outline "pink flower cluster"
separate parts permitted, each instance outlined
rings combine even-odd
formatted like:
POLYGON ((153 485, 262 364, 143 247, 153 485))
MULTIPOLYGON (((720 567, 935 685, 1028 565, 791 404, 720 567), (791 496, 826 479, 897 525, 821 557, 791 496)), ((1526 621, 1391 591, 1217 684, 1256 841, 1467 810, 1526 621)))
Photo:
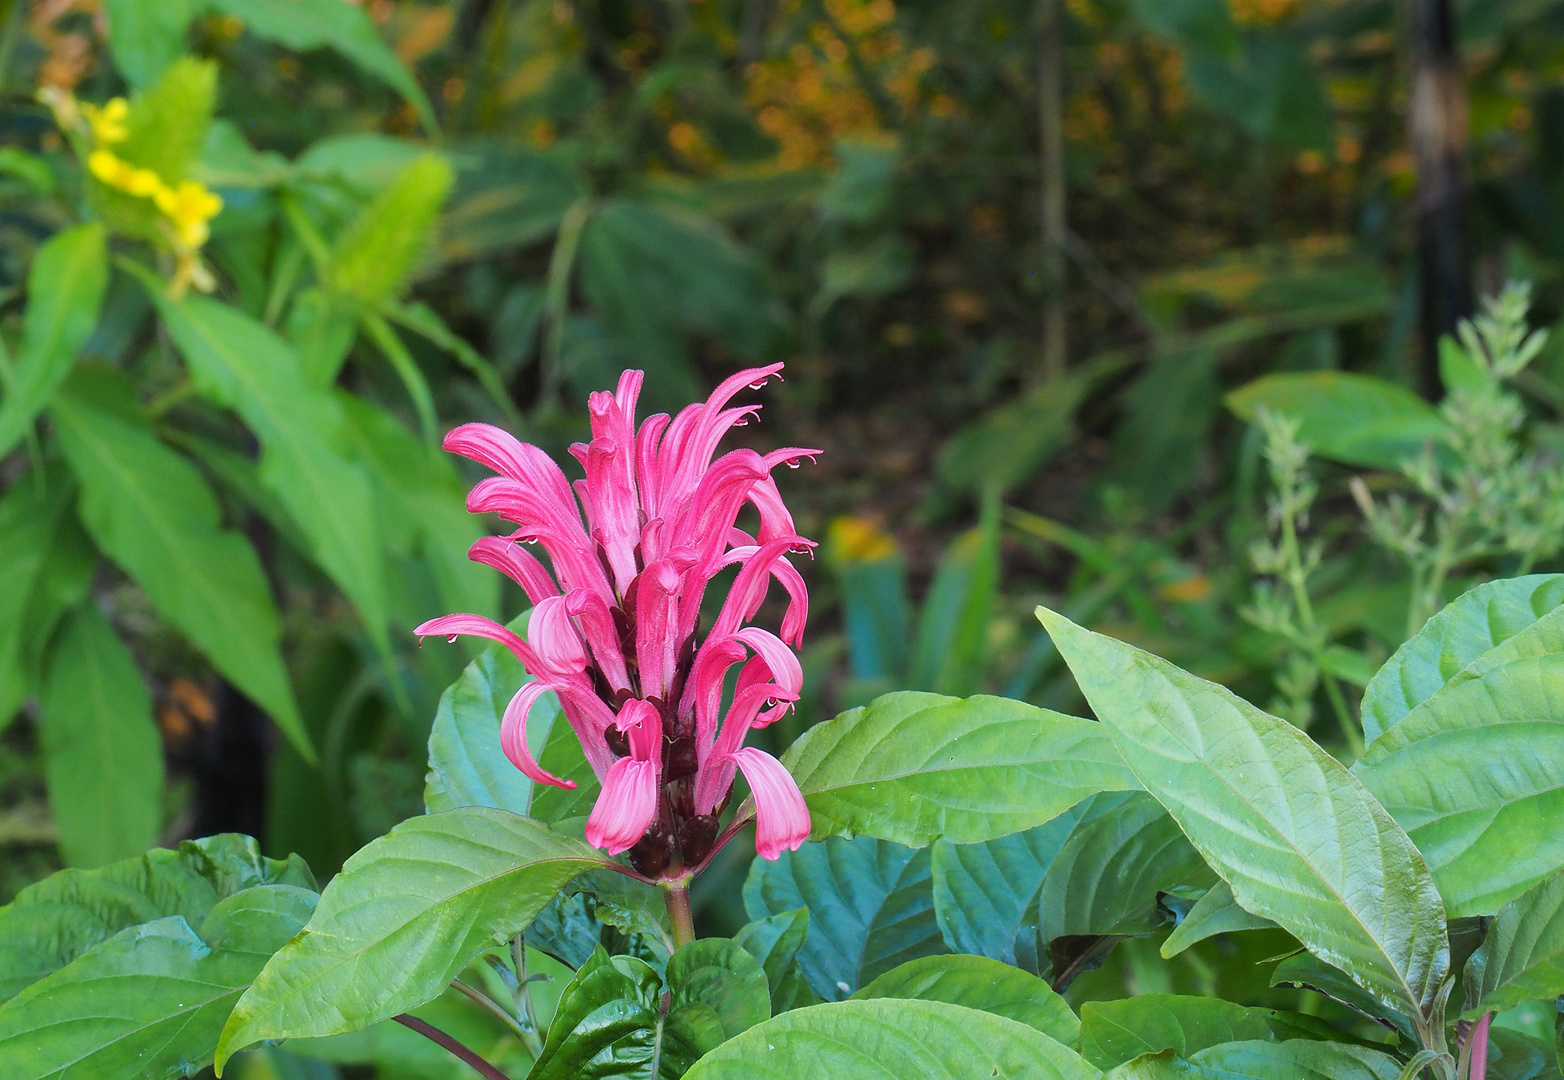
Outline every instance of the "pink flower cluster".
POLYGON ((470 512, 496 514, 519 527, 511 535, 482 538, 469 556, 508 574, 534 604, 525 639, 478 615, 449 615, 418 626, 418 635, 476 635, 506 644, 533 677, 510 701, 502 721, 501 743, 509 759, 534 782, 574 787, 541 768, 526 744, 527 713, 543 693, 554 692, 603 788, 585 828, 588 842, 615 854, 629 850, 633 866, 648 876, 698 864, 709 854, 738 769, 753 791, 759 854, 769 859, 801 845, 811 829, 807 809, 794 779, 775 757, 744 744, 748 732, 782 716, 801 693, 802 672, 796 655, 807 619, 806 585, 787 557, 815 546, 798 534, 770 473, 778 464, 794 465, 819 451, 790 448, 764 455, 742 448, 714 458, 723 435, 758 414, 758 405, 728 406, 739 391, 759 388, 782 368, 780 364, 740 372, 723 382, 706 402, 634 423, 643 372, 624 371, 615 393, 596 392, 589 399, 592 440, 570 448, 586 475, 572 485, 547 454, 490 425, 467 424, 450 432, 443 445, 499 473, 478 483, 467 498, 470 512), (697 643, 702 599, 714 575, 731 566, 740 567, 711 628, 697 643), (789 597, 779 636, 751 624, 775 578, 789 597), (756 536, 736 527, 746 503, 759 512, 756 536), (551 571, 519 542, 539 544, 548 555, 551 571), (726 710, 724 688, 730 669, 741 663, 726 710))

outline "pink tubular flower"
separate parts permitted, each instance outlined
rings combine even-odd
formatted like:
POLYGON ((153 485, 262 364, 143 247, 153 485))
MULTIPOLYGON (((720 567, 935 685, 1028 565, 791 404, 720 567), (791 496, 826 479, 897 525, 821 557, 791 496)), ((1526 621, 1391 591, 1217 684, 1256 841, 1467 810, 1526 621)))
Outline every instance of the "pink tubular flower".
POLYGON ((514 765, 536 783, 574 787, 540 767, 526 741, 527 714, 543 693, 554 692, 603 788, 585 827, 588 842, 613 854, 629 851, 632 865, 648 877, 701 864, 711 851, 736 773, 742 771, 754 795, 757 852, 770 860, 799 846, 810 832, 810 817, 796 782, 775 757, 744 744, 747 733, 784 715, 801 693, 802 673, 796 655, 809 614, 806 585, 787 557, 815 547, 798 534, 770 473, 819 452, 795 447, 762 455, 746 448, 715 456, 724 434, 758 414, 759 405, 728 406, 744 388, 758 389, 782 368, 779 364, 740 372, 721 383, 706 402, 634 423, 642 372, 625 371, 615 393, 597 392, 589 400, 592 440, 570 448, 586 476, 573 484, 545 453, 488 424, 467 424, 448 433, 444 446, 499 473, 477 484, 468 497, 469 511, 496 514, 518 527, 510 535, 479 539, 469 556, 515 579, 534 606, 525 641, 496 623, 474 615, 451 615, 422 624, 418 635, 475 635, 499 642, 511 650, 534 678, 508 703, 501 726, 501 746, 514 765), (730 566, 740 567, 710 631, 699 641, 700 610, 709 581, 730 566), (775 579, 788 599, 779 635, 751 625, 775 579), (744 506, 754 506, 759 524, 754 536, 736 526, 744 506), (723 709, 725 679, 741 662, 731 702, 723 709), (550 566, 522 547, 521 543, 541 545, 550 566))

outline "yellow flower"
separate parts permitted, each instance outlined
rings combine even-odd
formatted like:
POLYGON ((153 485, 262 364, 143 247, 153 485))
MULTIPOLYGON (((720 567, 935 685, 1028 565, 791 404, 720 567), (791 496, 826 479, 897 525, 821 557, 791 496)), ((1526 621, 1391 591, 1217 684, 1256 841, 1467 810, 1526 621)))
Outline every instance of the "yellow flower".
POLYGON ((172 223, 181 243, 188 249, 199 248, 207 240, 209 233, 207 222, 221 211, 223 204, 221 198, 196 181, 184 180, 175 188, 161 187, 153 196, 157 207, 172 223))
POLYGON ((81 111, 87 120, 96 141, 102 145, 114 144, 125 140, 128 136, 127 118, 128 114, 128 103, 123 97, 115 97, 101 107, 88 103, 81 105, 81 111))
POLYGON ((105 184, 138 197, 154 196, 165 187, 157 174, 150 170, 136 167, 119 158, 110 151, 99 149, 89 155, 88 166, 93 175, 105 184))

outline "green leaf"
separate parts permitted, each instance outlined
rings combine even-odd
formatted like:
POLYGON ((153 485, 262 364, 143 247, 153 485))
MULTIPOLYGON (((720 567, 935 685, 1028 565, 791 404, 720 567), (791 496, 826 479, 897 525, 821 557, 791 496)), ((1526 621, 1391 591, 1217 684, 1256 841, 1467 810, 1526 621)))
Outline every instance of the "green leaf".
POLYGON ((1238 35, 1226 3, 1221 0, 1134 0, 1129 8, 1148 31, 1174 44, 1225 53, 1234 51, 1238 43, 1238 35))
POLYGON ((1482 946, 1470 957, 1465 970, 1466 1005, 1464 1015, 1474 1019, 1484 1012, 1501 1012, 1531 1000, 1564 996, 1564 870, 1551 875, 1501 909, 1490 926, 1482 946))
POLYGON ((1399 468, 1403 461, 1416 457, 1430 440, 1439 440, 1445 426, 1437 410, 1410 390, 1376 377, 1333 371, 1267 375, 1228 395, 1226 403, 1237 416, 1252 423, 1261 407, 1300 421, 1299 438, 1321 456, 1347 464, 1386 469, 1399 468))
POLYGON ((89 602, 66 620, 53 647, 40 696, 43 717, 41 736, 51 813, 58 827, 62 852, 68 865, 93 868, 143 852, 154 844, 161 827, 164 768, 161 741, 152 713, 152 703, 135 661, 98 608, 89 602))
POLYGON ((189 365, 199 391, 240 414, 261 443, 260 481, 279 498, 312 544, 311 553, 358 609, 367 630, 384 655, 391 652, 386 630, 387 603, 374 508, 363 469, 345 456, 349 436, 346 419, 335 396, 305 383, 296 353, 268 328, 233 307, 197 296, 175 302, 149 283, 149 292, 174 342, 189 365))
POLYGON ((665 1019, 662 1069, 664 1075, 678 1077, 699 1057, 771 1016, 767 975, 757 960, 741 946, 727 939, 709 938, 687 944, 673 954, 668 961, 666 979, 670 995, 669 1010, 665 1019))
POLYGON ((132 87, 139 88, 152 84, 173 61, 185 51, 187 28, 195 12, 194 0, 162 0, 151 4, 135 0, 106 0, 105 10, 109 23, 109 46, 115 65, 132 87))
POLYGON ((1191 1060, 1200 1070, 1196 1075, 1214 1080, 1400 1080, 1402 1067, 1398 1060, 1382 1052, 1353 1044, 1295 1039, 1282 1042, 1249 1041, 1233 1042, 1211 1047, 1194 1054, 1191 1060))
MULTIPOLYGON (((841 591, 842 617, 847 638, 852 678, 862 681, 899 679, 902 675, 907 647, 909 620, 904 561, 887 536, 885 550, 871 553, 852 551, 838 537, 861 526, 851 519, 840 519, 832 525, 832 540, 829 561, 841 591)), ((872 534, 874 543, 882 539, 882 534, 872 534)))
POLYGON ((57 233, 38 250, 29 271, 27 286, 28 298, 22 344, 0 405, 0 457, 6 456, 29 431, 35 417, 50 401, 71 370, 97 323, 108 280, 105 232, 102 224, 90 223, 57 233))
POLYGON ((298 51, 329 47, 343 55, 365 72, 387 83, 411 103, 425 127, 433 132, 437 127, 429 101, 414 76, 380 37, 374 23, 363 9, 334 0, 203 0, 210 9, 241 18, 246 28, 259 36, 298 51))
POLYGON ((464 145, 457 190, 444 224, 440 253, 449 261, 470 261, 504 249, 532 245, 557 230, 568 208, 586 194, 567 154, 496 143, 464 145))
POLYGON ((212 1062, 212 1049, 233 1004, 277 948, 294 936, 307 920, 317 898, 312 891, 290 885, 259 885, 218 902, 196 933, 184 916, 171 916, 127 928, 0 1006, 0 1073, 12 1080, 97 1080, 110 1076, 167 1080, 191 1075, 212 1062))
POLYGON ((73 515, 75 484, 61 467, 24 475, 0 500, 0 730, 7 726, 26 696, 41 678, 43 645, 48 642, 61 615, 82 601, 98 555, 73 515))
POLYGON ((1561 1074, 1554 1048, 1544 1041, 1523 1033, 1495 1025, 1491 1030, 1486 1080, 1559 1080, 1561 1074))
MULTIPOLYGON (((216 104, 218 71, 216 62, 187 56, 177 58, 161 72, 155 83, 135 94, 127 121, 127 138, 115 147, 115 153, 131 163, 154 171, 170 185, 186 177, 204 141, 216 104)), ((146 200, 114 191, 114 196, 130 201, 155 222, 159 216, 146 200)))
POLYGON ((999 503, 996 493, 985 496, 981 525, 958 538, 945 553, 925 598, 908 678, 913 688, 955 695, 969 694, 980 688, 987 650, 987 630, 992 617, 999 576, 999 503))
MULTIPOLYGON (((463 806, 488 806, 527 814, 552 823, 588 811, 599 786, 570 725, 564 722, 553 694, 544 695, 529 715, 529 741, 541 765, 563 779, 575 780, 579 787, 571 792, 550 786, 538 789, 505 757, 498 738, 504 710, 511 698, 530 679, 512 653, 501 645, 490 645, 442 695, 429 740, 425 804, 431 814, 463 806)), ((526 613, 510 623, 513 630, 524 635, 526 613)))
POLYGON ((1091 793, 1140 787, 1115 750, 1104 726, 1009 699, 985 696, 956 699, 925 693, 897 692, 809 729, 782 758, 797 780, 810 808, 815 839, 839 833, 870 835, 904 844, 921 845, 942 837, 958 843, 990 840, 1046 823, 1091 793))
POLYGON ((743 892, 745 909, 752 920, 805 906, 809 911, 809 934, 798 954, 798 962, 811 987, 825 1000, 838 1000, 906 960, 947 952, 934 919, 929 852, 861 836, 854 840, 834 838, 782 854, 776 861, 753 861, 743 892))
POLYGON ((1422 858, 1400 827, 1352 775, 1294 726, 1265 713, 1223 689, 1124 643, 1090 632, 1041 607, 1038 614, 1127 763, 1150 792, 1160 800, 1245 909, 1278 923, 1314 954, 1344 970, 1385 1005, 1419 1014, 1432 1000, 1448 971, 1449 953, 1442 902, 1422 858))
POLYGON ((82 488, 79 516, 98 546, 140 585, 158 612, 205 654, 217 669, 263 708, 306 758, 314 757, 279 650, 281 626, 262 568, 248 540, 238 532, 221 528, 219 506, 197 469, 157 440, 136 407, 132 389, 118 376, 82 371, 63 388, 51 409, 61 447, 82 488))
POLYGON ((1080 1022, 1082 1054, 1089 1062, 1106 1070, 1140 1055, 1171 1049, 1183 1058, 1223 1043, 1246 1040, 1326 1039, 1331 1033, 1329 1027, 1311 1018, 1270 1009, 1245 1007, 1217 998, 1144 993, 1130 999, 1083 1003, 1080 1022))
POLYGON ((1041 885, 1047 871, 1079 820, 1092 804, 1089 798, 1042 826, 982 843, 956 844, 941 839, 932 848, 933 889, 937 921, 944 939, 953 952, 980 955, 1011 964, 1016 962, 1016 938, 1029 904, 1041 885))
POLYGON ((95 870, 64 870, 23 889, 10 904, 0 908, 0 1001, 5 1001, 125 928, 177 915, 199 927, 219 901, 259 885, 294 885, 313 891, 316 882, 297 855, 284 862, 262 857, 253 838, 222 834, 182 843, 177 850, 159 849, 95 870))
POLYGON ((1418 1037, 1413 1019, 1404 1012, 1386 1007, 1340 970, 1329 965, 1307 952, 1299 952, 1282 961, 1272 974, 1271 985, 1309 988, 1334 999, 1398 1032, 1409 1044, 1417 1045, 1418 1037))
POLYGON ((219 1068, 237 1050, 259 1040, 336 1034, 361 1028, 432 999, 479 953, 521 931, 563 885, 576 875, 605 863, 597 852, 536 822, 502 810, 468 807, 406 821, 353 856, 325 890, 315 914, 303 933, 278 952, 234 1010, 218 1049, 219 1068))
POLYGON ((1425 858, 1452 917, 1490 914, 1564 863, 1564 839, 1554 825, 1564 804, 1564 614, 1558 610, 1484 654, 1372 744, 1352 770, 1406 830, 1425 858))
POLYGON ((914 999, 945 1002, 1003 1016, 1033 1028, 1063 1044, 1074 1046, 1081 1040, 1081 1023, 1065 1002, 1045 981, 1014 967, 985 957, 959 955, 926 957, 910 961, 882 975, 853 995, 851 999, 882 998, 914 999))
POLYGON ((761 1074, 779 1077, 828 1077, 832 1080, 906 1080, 913 1077, 946 1080, 1095 1080, 1100 1074, 1071 1050, 1027 1025, 993 1014, 943 1002, 896 999, 877 999, 826 1004, 785 1013, 753 1028, 707 1055, 686 1074, 687 1080, 751 1080, 761 1074))
POLYGON ((745 925, 734 937, 734 942, 748 951, 762 966, 768 979, 772 1015, 818 1001, 803 980, 796 964, 797 955, 808 937, 809 909, 801 907, 755 920, 745 925), (801 992, 813 1000, 798 1001, 801 992))
POLYGON ((1074 417, 1080 402, 1098 376, 1093 372, 1078 372, 1042 385, 1016 400, 1003 404, 958 430, 939 450, 937 465, 940 480, 956 490, 975 494, 990 490, 1004 494, 1028 479, 1064 446, 1072 430, 1074 417))
POLYGON ((451 188, 454 173, 444 158, 434 153, 426 153, 410 162, 385 189, 379 192, 342 234, 325 268, 325 280, 331 288, 372 308, 399 293, 430 244, 437 214, 451 188))
POLYGON ((1417 634, 1400 646, 1366 687, 1361 710, 1365 738, 1370 744, 1477 658, 1538 620, 1564 602, 1564 575, 1534 575, 1490 582, 1469 590, 1427 621, 1417 634))
POLYGON ((1170 959, 1198 942, 1219 934, 1248 930, 1273 928, 1276 924, 1247 912, 1238 905, 1230 889, 1225 882, 1218 882, 1198 900, 1163 943, 1160 950, 1163 959, 1170 959))
POLYGON ((561 995, 542 1050, 527 1080, 573 1080, 578 1077, 634 1076, 648 1080, 656 1074, 662 984, 653 968, 634 957, 610 956, 600 948, 591 955, 561 995))

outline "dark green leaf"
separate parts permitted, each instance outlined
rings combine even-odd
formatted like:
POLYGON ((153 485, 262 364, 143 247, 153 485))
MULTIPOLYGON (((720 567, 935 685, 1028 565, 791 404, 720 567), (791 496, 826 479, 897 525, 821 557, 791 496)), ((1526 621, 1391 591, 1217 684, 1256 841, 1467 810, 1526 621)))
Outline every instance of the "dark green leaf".
POLYGON ((981 525, 958 538, 945 553, 925 598, 908 676, 912 688, 959 696, 974 692, 980 687, 987 651, 987 630, 992 617, 999 576, 999 505, 997 495, 985 497, 981 525))
POLYGON ((541 1053, 528 1076, 529 1080, 573 1080, 581 1078, 634 1077, 650 1080, 656 1075, 662 983, 652 968, 636 958, 623 956, 610 957, 600 948, 591 955, 562 994, 541 1053))
POLYGON ((1431 1002, 1448 970, 1449 952, 1442 903, 1422 858, 1400 827, 1356 779, 1297 728, 1258 709, 1228 692, 1124 643, 1090 632, 1040 607, 1039 615, 1119 750, 1146 788, 1161 801, 1245 909, 1276 922, 1322 959, 1339 966, 1384 1004, 1416 1014, 1431 1002))
POLYGON ((1028 908, 1055 857, 1092 801, 1088 799, 1041 826, 981 843, 954 844, 944 840, 935 841, 932 852, 933 889, 937 920, 945 941, 954 952, 980 955, 1008 963, 1016 962, 1016 937, 1028 908))
POLYGON ((1473 1018, 1485 1012, 1502 1012, 1529 1000, 1564 997, 1564 871, 1555 873, 1500 909, 1488 930, 1484 943, 1471 957, 1465 969, 1466 1015, 1473 1018))
POLYGON ((241 533, 221 528, 218 504, 200 474, 187 461, 159 442, 136 410, 133 391, 115 377, 84 370, 63 387, 51 410, 62 449, 81 485, 80 517, 98 545, 142 587, 158 611, 210 659, 212 664, 267 712, 302 753, 314 757, 279 651, 281 627, 262 568, 251 545, 241 533))
POLYGON ((298 51, 329 46, 370 74, 380 79, 404 96, 417 112, 424 125, 432 130, 437 127, 427 97, 410 71, 380 37, 372 20, 364 10, 332 0, 203 0, 210 8, 242 19, 245 27, 259 36, 298 51))
POLYGON ((159 0, 155 3, 146 3, 141 0, 106 0, 105 9, 109 22, 109 46, 116 66, 132 87, 141 88, 151 85, 171 62, 185 51, 187 27, 196 10, 194 0, 159 0))
POLYGON ((939 451, 938 472, 941 480, 956 490, 977 494, 991 489, 1002 494, 1027 480, 1064 445, 1071 431, 1076 408, 1096 377, 1095 373, 1081 372, 1049 382, 1015 401, 1003 404, 957 431, 939 451))
POLYGON ((1132 998, 1083 1004, 1081 1014, 1081 1045, 1084 1058, 1101 1069, 1108 1069, 1142 1055, 1172 1048, 1179 1056, 1189 1058, 1198 1051, 1224 1043, 1244 1040, 1327 1039, 1331 1029, 1311 1018, 1264 1008, 1248 1008, 1218 998, 1155 994, 1143 994, 1132 998))
POLYGON ((878 999, 833 1003, 792 1011, 759 1025, 707 1055, 687 1074, 688 1080, 751 1080, 759 1074, 792 1078, 817 1077, 835 1080, 904 1080, 927 1077, 949 1080, 1096 1080, 1098 1073, 1073 1051, 1029 1026, 996 1015, 943 1002, 896 999, 878 999))
POLYGON ((355 854, 331 882, 305 932, 277 954, 235 1009, 218 1050, 219 1064, 237 1050, 258 1040, 335 1034, 361 1028, 434 998, 477 954, 520 932, 568 880, 605 862, 597 852, 535 821, 492 808, 468 807, 409 820, 355 854))
POLYGON ((943 837, 955 842, 984 841, 1028 829, 1050 820, 1087 796, 1103 790, 1127 790, 1141 786, 1117 755, 1103 726, 1008 699, 985 696, 959 699, 899 691, 812 728, 788 750, 783 759, 799 783, 811 811, 814 838, 840 833, 869 835, 918 846, 943 837))
POLYGON ((1300 952, 1282 961, 1273 972, 1271 985, 1278 986, 1306 987, 1334 999, 1366 1016, 1373 1018, 1396 1031, 1411 1044, 1416 1044, 1417 1036, 1413 1020, 1403 1012, 1385 1007, 1340 970, 1325 963, 1308 952, 1300 952))
POLYGON ((1238 905, 1230 889, 1225 882, 1218 882, 1196 902, 1161 946, 1161 954, 1166 959, 1170 959, 1198 942, 1219 934, 1247 930, 1272 928, 1276 924, 1251 914, 1238 905))
POLYGON ((1238 37, 1227 4, 1222 0, 1134 0, 1130 7, 1136 17, 1150 32, 1175 44, 1223 53, 1231 52, 1237 47, 1238 37))
POLYGON ((0 458, 13 449, 29 430, 35 417, 50 401, 71 370, 96 325, 108 280, 105 231, 101 224, 93 223, 58 232, 38 250, 28 274, 28 301, 22 343, 0 405, 0 458))
POLYGON ((1491 1030, 1486 1080, 1559 1080, 1560 1072, 1554 1050, 1548 1043, 1521 1032, 1495 1025, 1491 1030))
POLYGON ((559 154, 498 143, 464 147, 457 189, 444 223, 440 252, 447 260, 470 260, 501 249, 533 244, 557 229, 567 209, 585 193, 568 160, 559 154))
POLYGON ((1294 1039, 1283 1042, 1245 1041, 1212 1046, 1193 1055, 1192 1063, 1200 1069, 1196 1076, 1213 1080, 1400 1080, 1402 1067, 1398 1060, 1380 1051, 1345 1043, 1294 1039))
POLYGON ((1387 661, 1365 690, 1361 710, 1365 739, 1370 743, 1401 720, 1479 656, 1529 626, 1564 602, 1564 574, 1530 576, 1489 582, 1468 591, 1435 615, 1387 661))
POLYGON ((152 703, 136 663, 96 605, 87 603, 65 621, 51 652, 40 696, 42 748, 52 816, 59 830, 61 850, 68 865, 91 868, 130 857, 154 845, 161 826, 164 771, 161 740, 152 713, 152 703))
MULTIPOLYGON (((1161 514, 1193 483, 1206 450, 1211 425, 1221 406, 1214 349, 1201 349, 1174 353, 1157 359, 1125 394, 1128 413, 1116 431, 1106 480, 1127 487, 1144 513, 1161 514)), ((1214 6, 1225 10, 1225 1, 1217 0, 1214 6)))
POLYGON ((233 834, 222 834, 182 843, 177 850, 161 849, 95 870, 64 870, 22 890, 10 904, 0 909, 0 1002, 73 961, 87 950, 127 928, 177 915, 191 925, 200 926, 220 900, 259 885, 291 885, 314 891, 316 882, 297 855, 284 862, 261 857, 254 839, 233 834))
POLYGON ((1241 419, 1253 421, 1261 407, 1300 421, 1299 438, 1321 456, 1348 464, 1393 470, 1420 453, 1427 442, 1440 438, 1444 424, 1435 408, 1408 389, 1375 377, 1334 371, 1266 375, 1227 396, 1227 404, 1241 419))
POLYGON ((853 841, 839 838, 808 844, 773 861, 755 860, 744 888, 745 908, 752 920, 806 906, 809 911, 809 934, 798 954, 798 962, 813 990, 828 1001, 847 997, 860 986, 908 959, 947 952, 934 919, 929 852, 861 836, 853 841))
POLYGON ((709 938, 686 945, 673 954, 667 965, 667 983, 670 994, 669 1010, 665 1019, 662 1070, 665 1076, 679 1077, 699 1057, 771 1016, 770 999, 766 974, 757 960, 740 945, 727 939, 709 938))
POLYGON ((751 921, 734 936, 734 942, 747 950, 762 966, 767 976, 773 1015, 797 1006, 794 998, 802 980, 796 965, 798 953, 807 939, 809 924, 809 910, 802 907, 751 921))
POLYGON ((910 961, 882 975, 853 995, 853 999, 878 998, 903 998, 946 1002, 1003 1016, 1032 1027, 1065 1045, 1075 1046, 1081 1038, 1081 1023, 1062 998, 1038 977, 986 957, 957 955, 926 957, 910 961))

